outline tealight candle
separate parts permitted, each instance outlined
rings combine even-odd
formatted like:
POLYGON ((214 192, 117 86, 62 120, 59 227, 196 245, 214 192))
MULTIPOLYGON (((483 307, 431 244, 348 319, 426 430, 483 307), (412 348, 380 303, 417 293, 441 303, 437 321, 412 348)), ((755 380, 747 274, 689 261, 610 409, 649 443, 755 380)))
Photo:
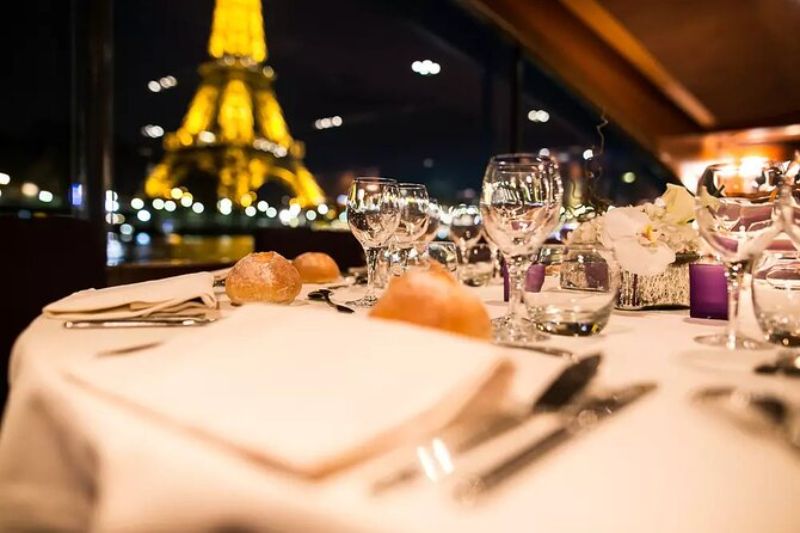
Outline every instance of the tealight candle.
MULTIPOLYGON (((539 292, 544 282, 545 274, 545 265, 538 263, 534 263, 529 268, 526 274, 525 283, 525 292, 539 292)), ((508 272, 504 262, 501 267, 504 284, 504 301, 509 301, 510 284, 508 272)))
POLYGON ((690 291, 690 316, 694 318, 715 319, 728 319, 728 297, 724 266, 719 264, 707 263, 694 263, 689 265, 690 291))

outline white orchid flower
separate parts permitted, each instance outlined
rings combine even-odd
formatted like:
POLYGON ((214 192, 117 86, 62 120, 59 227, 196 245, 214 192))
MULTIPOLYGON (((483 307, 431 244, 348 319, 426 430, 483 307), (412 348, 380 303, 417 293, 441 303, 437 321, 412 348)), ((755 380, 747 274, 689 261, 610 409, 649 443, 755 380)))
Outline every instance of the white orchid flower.
POLYGON ((685 187, 672 184, 667 184, 667 190, 660 198, 664 203, 665 211, 663 219, 667 222, 673 224, 686 224, 694 219, 695 199, 685 187))
POLYGON ((600 240, 604 246, 613 250, 620 265, 623 269, 637 275, 648 276, 660 274, 666 270, 668 265, 675 261, 675 253, 668 245, 659 240, 659 233, 648 215, 638 208, 634 207, 621 207, 608 211, 604 216, 604 222, 600 240))

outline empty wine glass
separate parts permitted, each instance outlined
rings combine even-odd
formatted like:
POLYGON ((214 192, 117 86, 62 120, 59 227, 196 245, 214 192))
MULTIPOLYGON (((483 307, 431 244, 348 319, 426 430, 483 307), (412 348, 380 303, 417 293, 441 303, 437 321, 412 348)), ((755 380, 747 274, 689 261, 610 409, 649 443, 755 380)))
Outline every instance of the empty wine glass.
POLYGON ((424 233, 418 238, 413 247, 409 252, 409 256, 406 263, 410 266, 423 266, 428 255, 427 250, 429 245, 436 237, 440 223, 441 209, 436 199, 429 198, 426 211, 428 216, 427 224, 424 233))
POLYGON ((397 182, 390 178, 356 178, 351 187, 346 201, 347 219, 352 233, 364 248, 367 261, 368 282, 365 294, 362 298, 348 303, 355 306, 370 307, 377 301, 375 294, 375 278, 378 255, 385 249, 389 240, 394 234, 400 221, 399 192, 397 182))
POLYGON ((700 234, 726 268, 726 276, 728 287, 728 321, 726 333, 697 337, 698 342, 708 345, 725 347, 730 350, 739 349, 761 349, 768 346, 763 343, 739 334, 737 326, 739 299, 743 275, 752 268, 752 262, 780 231, 779 213, 775 201, 780 183, 780 173, 775 165, 768 162, 755 162, 746 160, 739 164, 715 164, 708 167, 699 180, 695 204, 696 216, 700 234))
POLYGON ((408 183, 399 183, 398 188, 398 202, 400 214, 399 223, 394 233, 393 245, 397 254, 397 259, 402 271, 407 268, 409 251, 424 234, 427 228, 429 215, 428 210, 429 200, 427 190, 424 185, 408 183))
POLYGON ((467 204, 460 204, 451 208, 450 213, 451 220, 449 234, 451 239, 461 250, 462 254, 479 240, 481 234, 482 222, 481 210, 478 206, 467 204))
POLYGON ((794 247, 800 250, 800 150, 795 150, 793 159, 785 164, 785 168, 782 178, 782 185, 780 199, 783 226, 783 230, 793 243, 794 247))
POLYGON ((493 321, 494 336, 497 341, 525 344, 545 337, 527 317, 527 313, 523 300, 524 278, 532 261, 532 257, 557 225, 562 204, 563 188, 557 164, 551 158, 530 154, 510 154, 493 157, 488 164, 483 182, 480 207, 484 226, 489 237, 502 252, 509 274, 510 284, 509 311, 506 316, 493 321))

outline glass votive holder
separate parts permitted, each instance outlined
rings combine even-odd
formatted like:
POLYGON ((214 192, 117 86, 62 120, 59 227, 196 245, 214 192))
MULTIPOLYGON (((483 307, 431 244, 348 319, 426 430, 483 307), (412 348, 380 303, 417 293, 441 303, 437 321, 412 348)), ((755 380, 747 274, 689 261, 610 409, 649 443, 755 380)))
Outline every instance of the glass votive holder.
POLYGON ((695 318, 724 320, 728 318, 728 297, 727 284, 725 276, 725 268, 722 264, 697 262, 689 264, 690 302, 690 317, 695 318))
POLYGON ((485 243, 478 243, 459 255, 458 278, 463 284, 473 287, 480 287, 488 285, 492 278, 494 270, 494 265, 491 248, 485 243))
POLYGON ((553 334, 571 336, 586 336, 599 333, 606 326, 617 299, 620 283, 620 268, 614 257, 613 252, 601 246, 587 245, 564 246, 560 254, 554 255, 547 265, 541 264, 542 282, 538 291, 525 290, 525 301, 529 317, 540 330, 553 334))

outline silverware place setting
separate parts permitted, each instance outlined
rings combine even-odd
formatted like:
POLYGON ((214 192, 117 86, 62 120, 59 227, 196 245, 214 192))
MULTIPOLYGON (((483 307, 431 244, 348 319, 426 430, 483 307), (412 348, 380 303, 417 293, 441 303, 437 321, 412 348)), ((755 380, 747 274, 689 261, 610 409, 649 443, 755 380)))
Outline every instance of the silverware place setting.
POLYGON ((713 407, 742 428, 754 433, 775 437, 789 446, 791 450, 800 453, 800 404, 796 404, 776 393, 765 391, 756 391, 733 387, 723 386, 702 389, 694 395, 694 399, 702 405, 713 407))
POLYGON ((463 423, 448 426, 428 441, 416 447, 416 459, 378 478, 371 486, 371 494, 377 495, 415 480, 423 475, 432 481, 438 481, 454 472, 452 460, 455 456, 466 453, 523 424, 537 414, 559 411, 583 391, 596 374, 602 358, 600 353, 587 356, 565 368, 541 394, 527 407, 519 412, 497 413, 463 423))
POLYGON ((142 317, 118 319, 91 319, 73 320, 65 321, 63 325, 64 329, 105 329, 128 328, 176 327, 194 327, 206 325, 215 322, 218 318, 205 316, 172 316, 168 317, 142 317))

